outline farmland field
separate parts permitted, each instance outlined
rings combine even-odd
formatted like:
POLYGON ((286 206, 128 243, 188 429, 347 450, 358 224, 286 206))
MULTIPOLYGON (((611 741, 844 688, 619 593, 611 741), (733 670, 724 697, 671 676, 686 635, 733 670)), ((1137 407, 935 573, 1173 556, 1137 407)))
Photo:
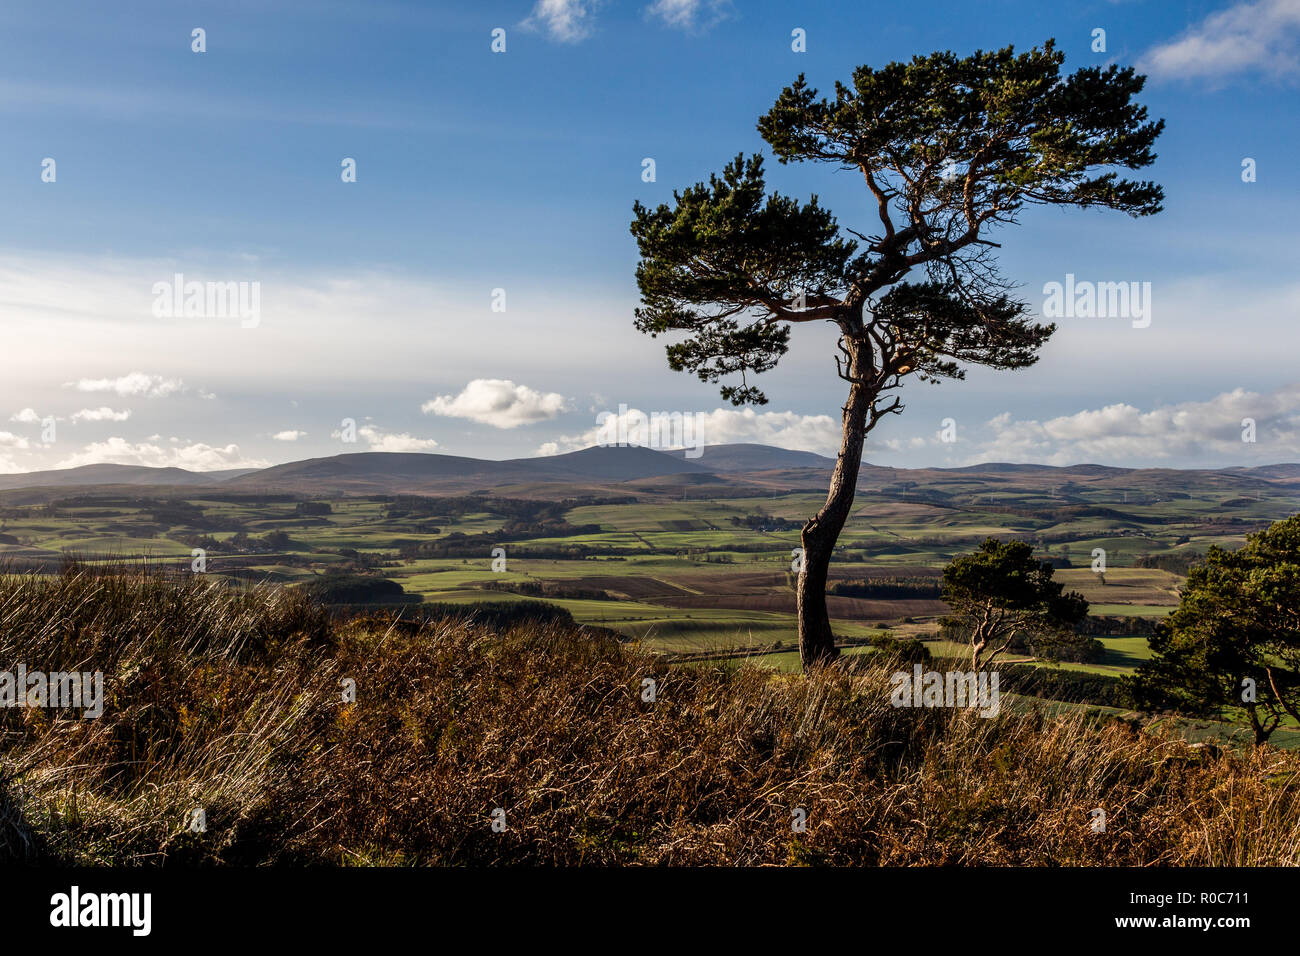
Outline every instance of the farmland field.
MULTIPOLYGON (((92 561, 145 560, 188 565, 200 551, 206 573, 238 580, 309 584, 338 571, 396 582, 409 600, 454 604, 543 600, 565 609, 580 623, 604 626, 663 651, 698 654, 768 650, 771 664, 784 667, 797 639, 792 571, 801 523, 821 504, 821 494, 800 490, 762 495, 685 498, 653 488, 638 494, 552 496, 548 502, 493 494, 454 496, 227 494, 197 491, 163 495, 150 488, 129 493, 5 492, 0 497, 0 556, 12 566, 54 569, 67 553, 92 561)), ((1057 566, 1057 578, 1086 597, 1094 614, 1133 620, 1132 635, 1107 634, 1103 660, 1064 667, 1126 674, 1146 655, 1145 632, 1176 605, 1186 562, 1212 544, 1239 546, 1248 532, 1291 512, 1287 489, 1263 489, 1250 498, 1231 484, 1205 480, 1173 494, 1102 478, 1088 484, 1052 477, 930 473, 930 480, 896 482, 861 488, 831 571, 831 584, 888 578, 919 582, 923 593, 880 599, 831 594, 829 604, 837 635, 851 644, 888 631, 931 641, 937 653, 957 650, 937 638, 938 622, 947 610, 936 592, 942 566, 989 536, 1026 540, 1057 566)))

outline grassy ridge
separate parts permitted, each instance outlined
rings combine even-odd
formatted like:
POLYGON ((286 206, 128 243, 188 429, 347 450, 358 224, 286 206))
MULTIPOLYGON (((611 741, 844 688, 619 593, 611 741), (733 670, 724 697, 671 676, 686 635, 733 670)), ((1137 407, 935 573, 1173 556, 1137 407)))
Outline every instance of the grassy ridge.
POLYGON ((404 622, 385 616, 334 622, 301 593, 268 586, 239 591, 204 581, 77 569, 46 577, 9 576, 0 581, 0 666, 105 671, 107 702, 101 719, 84 720, 31 709, 0 709, 0 859, 65 863, 576 864, 1300 864, 1300 758, 1270 750, 1213 756, 1115 721, 1017 708, 987 720, 966 711, 893 708, 888 701, 890 661, 870 654, 808 679, 745 666, 670 666, 658 657, 572 627, 520 626, 503 632, 464 621, 404 622), (1107 832, 1091 832, 1089 810, 1107 812, 1107 832), (194 808, 205 810, 206 832, 186 828, 194 808), (791 828, 795 808, 807 810, 806 833, 791 828), (356 702, 343 701, 343 681, 356 681, 356 702), (504 833, 490 826, 496 809, 504 810, 504 833), (655 701, 642 699, 646 680, 655 681, 655 701))

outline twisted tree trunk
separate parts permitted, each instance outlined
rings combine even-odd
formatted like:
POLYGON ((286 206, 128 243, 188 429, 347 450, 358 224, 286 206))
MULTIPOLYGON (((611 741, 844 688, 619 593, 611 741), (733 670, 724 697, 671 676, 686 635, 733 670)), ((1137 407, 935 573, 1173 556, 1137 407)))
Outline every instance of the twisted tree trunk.
POLYGON ((850 513, 855 495, 865 437, 874 397, 863 383, 870 366, 870 349, 867 343, 845 336, 841 343, 848 357, 847 372, 852 381, 848 398, 843 408, 843 424, 841 445, 825 504, 802 528, 803 563, 797 582, 798 627, 801 661, 805 671, 830 663, 838 656, 826 604, 826 586, 830 562, 837 539, 850 513))

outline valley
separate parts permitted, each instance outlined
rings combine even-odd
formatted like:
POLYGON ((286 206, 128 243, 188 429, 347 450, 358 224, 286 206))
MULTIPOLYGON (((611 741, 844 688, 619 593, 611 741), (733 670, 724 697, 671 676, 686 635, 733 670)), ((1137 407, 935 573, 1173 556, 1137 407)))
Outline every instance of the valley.
MULTIPOLYGON (((160 562, 186 568, 201 554, 204 572, 235 581, 313 585, 358 577, 395 582, 402 590, 372 596, 377 603, 465 605, 546 601, 589 623, 675 655, 765 654, 773 666, 791 667, 797 639, 792 569, 802 524, 821 504, 829 459, 761 446, 712 446, 696 461, 645 448, 594 448, 567 456, 499 462, 431 455, 344 455, 246 473, 177 477, 175 468, 148 485, 148 468, 115 475, 109 466, 96 466, 97 484, 12 487, 21 476, 0 476, 0 557, 9 568, 55 570, 67 554, 92 562, 160 562)), ((839 639, 857 646, 883 633, 927 640, 936 654, 959 651, 938 638, 938 619, 947 611, 937 592, 941 567, 988 536, 1029 541, 1066 584, 1089 599, 1092 614, 1131 621, 1126 633, 1103 633, 1104 658, 1060 667, 1126 674, 1145 656, 1150 623, 1175 607, 1185 566, 1210 546, 1239 547, 1246 535, 1294 512, 1300 468, 1291 466, 1213 471, 1135 470, 1087 466, 1056 468, 991 464, 960 469, 904 470, 864 466, 855 506, 832 565, 829 605, 839 639), (853 596, 854 585, 887 579, 912 582, 901 594, 853 596), (1092 570, 1098 553, 1104 552, 1105 574, 1092 570)))

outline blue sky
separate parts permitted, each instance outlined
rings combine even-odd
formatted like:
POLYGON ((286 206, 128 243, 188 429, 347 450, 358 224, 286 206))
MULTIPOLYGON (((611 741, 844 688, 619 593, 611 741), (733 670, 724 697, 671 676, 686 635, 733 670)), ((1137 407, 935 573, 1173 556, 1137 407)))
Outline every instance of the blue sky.
MULTIPOLYGON (((566 450, 593 443, 599 413, 627 408, 700 414, 706 441, 763 441, 825 452, 835 448, 841 384, 832 374, 833 338, 826 329, 797 328, 791 353, 763 384, 772 403, 749 413, 723 406, 714 388, 666 368, 661 345, 633 330, 635 246, 627 230, 633 199, 656 204, 743 152, 764 150, 753 124, 798 72, 826 91, 859 64, 1057 39, 1070 68, 1101 63, 1135 64, 1152 76, 1142 100, 1168 123, 1151 176, 1166 186, 1166 212, 1145 221, 1099 212, 1035 210, 1002 236, 1001 266, 1036 310, 1048 281, 1151 282, 1151 325, 1137 329, 1125 318, 1066 319, 1034 369, 906 390, 907 412, 884 421, 868 440, 868 460, 907 467, 1001 460, 1193 467, 1300 460, 1300 375, 1295 369, 1300 283, 1295 274, 1296 157, 1300 152, 1300 0, 1224 2, 732 3, 691 0, 558 0, 463 4, 372 2, 53 3, 10 2, 0 12, 0 201, 0 322, 0 472, 106 461, 218 469, 368 449, 421 450, 502 458, 566 450), (156 315, 154 285, 181 273, 186 281, 259 283, 258 320, 156 315), (1241 442, 1243 417, 1256 420, 1256 442, 1241 442), (343 419, 358 423, 359 442, 344 443, 343 419), (192 51, 192 29, 206 30, 206 53, 192 51), (944 418, 956 422, 956 442, 939 440, 944 418), (492 29, 505 29, 506 52, 492 52, 492 29), (806 53, 790 49, 793 29, 806 31, 806 53), (343 159, 356 160, 356 182, 341 181, 343 159), (1242 182, 1243 159, 1255 159, 1256 181, 1242 182), (1106 30, 1106 52, 1093 52, 1094 29, 1106 30), (643 159, 654 159, 656 181, 642 181, 643 159), (491 310, 495 289, 505 290, 505 312, 491 310), (42 181, 44 159, 55 160, 55 181, 42 181)), ((816 192, 846 226, 869 228, 871 211, 859 179, 827 167, 768 165, 771 186, 801 196, 816 192)))

